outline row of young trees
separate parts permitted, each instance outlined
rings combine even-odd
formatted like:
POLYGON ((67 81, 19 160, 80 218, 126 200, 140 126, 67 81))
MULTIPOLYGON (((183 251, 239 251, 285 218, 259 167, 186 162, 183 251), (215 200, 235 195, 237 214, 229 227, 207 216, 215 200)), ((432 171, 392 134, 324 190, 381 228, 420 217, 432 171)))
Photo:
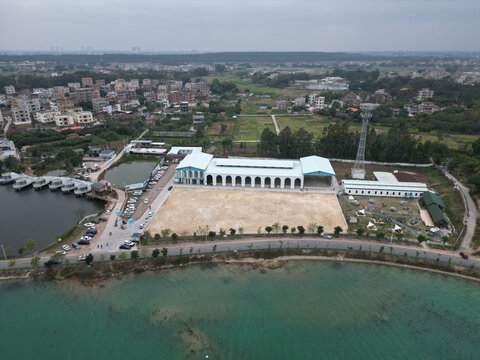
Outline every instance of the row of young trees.
MULTIPOLYGON (((301 128, 293 133, 289 127, 284 128, 278 136, 266 127, 262 133, 258 149, 260 154, 264 156, 286 158, 298 158, 314 154, 332 158, 355 159, 360 136, 359 132, 351 131, 347 124, 336 123, 324 129, 323 133, 315 142, 312 134, 301 128)), ((443 160, 448 154, 448 147, 443 143, 427 141, 422 143, 410 135, 405 127, 399 126, 394 126, 384 133, 376 133, 374 129, 370 130, 367 137, 366 159, 374 161, 387 162, 408 162, 417 163, 428 162, 431 156, 437 161, 443 160)))

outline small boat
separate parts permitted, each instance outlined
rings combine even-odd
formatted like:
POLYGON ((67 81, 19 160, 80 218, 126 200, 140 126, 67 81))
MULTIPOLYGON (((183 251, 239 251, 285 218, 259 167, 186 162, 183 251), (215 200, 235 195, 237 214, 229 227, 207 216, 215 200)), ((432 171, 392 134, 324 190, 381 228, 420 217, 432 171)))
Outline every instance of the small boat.
POLYGON ((67 182, 71 180, 71 179, 63 177, 59 177, 61 178, 55 178, 51 181, 49 185, 49 189, 54 190, 56 190, 60 188, 67 182))
POLYGON ((30 186, 35 180, 35 178, 27 176, 22 176, 16 180, 13 186, 13 188, 17 191, 18 191, 30 186))
POLYGON ((78 184, 75 189, 74 192, 75 195, 80 196, 86 193, 91 191, 91 183, 87 182, 82 182, 78 184))
POLYGON ((61 189, 63 192, 67 192, 71 191, 75 189, 77 185, 76 181, 72 180, 70 180, 63 184, 63 187, 62 185, 61 189))
POLYGON ((51 182, 54 178, 44 176, 46 177, 40 177, 35 180, 33 184, 33 188, 37 190, 42 188, 46 186, 51 183, 51 182))
POLYGON ((2 178, 1 176, 0 182, 3 186, 3 184, 8 184, 14 182, 18 179, 19 179, 21 175, 18 174, 13 172, 8 172, 10 173, 6 173, 2 174, 2 178))

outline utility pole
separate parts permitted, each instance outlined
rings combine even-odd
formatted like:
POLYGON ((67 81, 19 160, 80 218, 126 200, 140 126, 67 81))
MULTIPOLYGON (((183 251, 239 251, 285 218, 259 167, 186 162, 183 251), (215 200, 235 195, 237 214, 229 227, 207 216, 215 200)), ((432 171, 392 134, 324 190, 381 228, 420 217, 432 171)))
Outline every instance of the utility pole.
POLYGON ((7 258, 3 244, 0 245, 2 248, 5 260, 7 260, 7 258))
POLYGON ((367 133, 368 127, 368 123, 372 116, 370 112, 366 111, 361 113, 362 119, 362 126, 359 144, 356 159, 352 168, 351 173, 352 178, 357 179, 365 179, 366 172, 365 169, 365 154, 367 133))

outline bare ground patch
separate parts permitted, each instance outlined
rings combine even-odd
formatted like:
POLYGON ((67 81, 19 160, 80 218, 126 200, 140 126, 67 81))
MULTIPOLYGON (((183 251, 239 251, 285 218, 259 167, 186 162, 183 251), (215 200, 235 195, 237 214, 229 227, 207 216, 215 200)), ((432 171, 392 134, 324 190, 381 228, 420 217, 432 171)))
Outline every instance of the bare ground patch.
POLYGON ((168 228, 179 234, 191 234, 197 231, 199 225, 203 227, 208 225, 210 230, 218 232, 222 228, 227 230, 234 227, 237 231, 242 226, 245 233, 255 233, 260 226, 264 233, 264 228, 278 222, 280 226, 287 225, 291 227, 302 225, 306 228, 310 222, 324 226, 326 232, 332 232, 335 225, 347 229, 336 195, 332 194, 263 191, 175 188, 166 201, 156 214, 146 229, 158 234, 163 229, 168 228))

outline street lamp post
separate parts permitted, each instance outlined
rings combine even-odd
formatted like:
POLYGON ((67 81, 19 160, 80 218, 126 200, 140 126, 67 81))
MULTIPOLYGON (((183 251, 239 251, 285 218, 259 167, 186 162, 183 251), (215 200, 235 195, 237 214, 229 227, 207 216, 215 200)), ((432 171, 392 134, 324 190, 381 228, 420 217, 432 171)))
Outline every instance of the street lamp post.
POLYGON ((5 260, 7 259, 7 258, 3 244, 0 245, 2 248, 5 260))

